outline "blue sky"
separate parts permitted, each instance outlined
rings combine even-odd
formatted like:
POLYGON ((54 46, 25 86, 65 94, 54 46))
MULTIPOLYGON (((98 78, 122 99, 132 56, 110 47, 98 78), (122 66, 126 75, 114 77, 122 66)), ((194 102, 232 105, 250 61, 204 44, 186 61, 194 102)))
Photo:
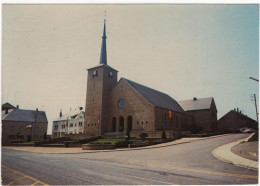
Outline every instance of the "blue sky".
POLYGON ((238 107, 247 115, 254 119, 256 118, 254 103, 250 99, 250 95, 256 93, 258 102, 258 83, 249 79, 250 76, 258 78, 259 70, 259 5, 168 5, 163 5, 3 5, 3 29, 2 36, 3 40, 2 55, 2 102, 9 102, 14 105, 20 104, 20 108, 45 110, 49 121, 48 133, 51 132, 52 121, 58 117, 60 109, 66 112, 79 106, 85 106, 87 75, 86 69, 98 65, 101 47, 101 39, 103 28, 104 10, 107 10, 107 38, 108 64, 119 71, 119 78, 123 77, 158 90, 167 94, 179 101, 193 98, 214 97, 217 106, 219 118, 233 108, 238 107))

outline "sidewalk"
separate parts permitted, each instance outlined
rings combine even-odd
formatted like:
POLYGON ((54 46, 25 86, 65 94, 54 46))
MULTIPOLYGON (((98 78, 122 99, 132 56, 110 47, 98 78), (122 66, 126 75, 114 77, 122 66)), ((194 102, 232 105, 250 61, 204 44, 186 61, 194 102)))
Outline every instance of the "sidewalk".
POLYGON ((255 161, 247 159, 233 153, 231 150, 235 145, 239 144, 244 141, 247 141, 253 134, 248 137, 244 139, 238 140, 238 141, 223 145, 218 147, 212 151, 212 154, 217 158, 223 161, 234 164, 234 165, 251 169, 256 170, 258 170, 258 161, 255 161))
POLYGON ((178 139, 174 141, 170 142, 157 144, 155 145, 147 146, 135 148, 123 148, 108 150, 82 150, 82 148, 80 147, 72 147, 68 148, 62 147, 46 147, 22 146, 2 146, 2 148, 6 149, 23 151, 28 152, 44 154, 66 154, 85 153, 96 153, 101 152, 120 151, 138 150, 145 149, 159 148, 163 147, 175 145, 186 143, 189 143, 193 141, 204 140, 211 138, 214 138, 222 136, 229 135, 230 134, 223 134, 225 135, 220 135, 208 137, 200 138, 184 138, 178 139))

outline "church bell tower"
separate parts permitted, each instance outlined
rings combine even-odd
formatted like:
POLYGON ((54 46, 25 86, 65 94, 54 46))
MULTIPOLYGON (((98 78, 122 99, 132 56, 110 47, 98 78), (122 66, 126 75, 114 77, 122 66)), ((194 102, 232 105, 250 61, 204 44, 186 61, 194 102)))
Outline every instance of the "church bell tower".
POLYGON ((88 137, 100 136, 104 134, 107 130, 110 121, 109 114, 110 107, 109 106, 110 92, 117 82, 117 73, 118 71, 107 65, 106 36, 106 20, 104 20, 104 26, 102 40, 101 50, 100 61, 99 65, 88 69, 87 89, 86 100, 86 104, 84 130, 84 134, 88 137))

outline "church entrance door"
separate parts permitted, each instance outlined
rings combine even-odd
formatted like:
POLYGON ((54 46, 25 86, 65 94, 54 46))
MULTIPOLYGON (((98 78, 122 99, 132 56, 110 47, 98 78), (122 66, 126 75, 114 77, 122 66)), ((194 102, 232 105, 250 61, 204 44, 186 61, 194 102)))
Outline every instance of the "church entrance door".
POLYGON ((127 120, 128 130, 131 131, 132 131, 132 116, 128 116, 127 120))
POLYGON ((122 132, 124 131, 124 117, 121 116, 120 118, 120 122, 119 131, 122 132))
POLYGON ((112 131, 115 132, 116 132, 116 118, 114 116, 112 119, 112 131))

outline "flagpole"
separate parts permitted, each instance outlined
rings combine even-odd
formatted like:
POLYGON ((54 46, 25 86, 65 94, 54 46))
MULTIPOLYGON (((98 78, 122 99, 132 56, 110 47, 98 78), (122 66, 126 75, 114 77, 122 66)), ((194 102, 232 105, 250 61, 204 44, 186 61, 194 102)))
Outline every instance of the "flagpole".
POLYGON ((32 133, 33 124, 32 122, 31 133, 31 142, 33 140, 32 133))

